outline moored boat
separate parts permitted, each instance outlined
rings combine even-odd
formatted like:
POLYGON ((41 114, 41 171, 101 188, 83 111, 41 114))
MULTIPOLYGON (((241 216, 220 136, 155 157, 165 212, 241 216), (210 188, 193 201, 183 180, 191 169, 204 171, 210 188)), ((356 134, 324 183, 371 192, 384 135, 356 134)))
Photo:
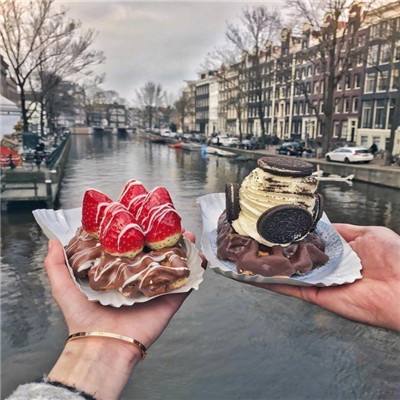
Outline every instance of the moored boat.
POLYGON ((181 148, 185 150, 192 151, 200 151, 201 147, 201 145, 197 143, 189 142, 185 143, 182 143, 182 144, 181 148))
POLYGON ((183 144, 183 142, 176 142, 178 143, 169 144, 168 147, 176 149, 181 149, 183 144))

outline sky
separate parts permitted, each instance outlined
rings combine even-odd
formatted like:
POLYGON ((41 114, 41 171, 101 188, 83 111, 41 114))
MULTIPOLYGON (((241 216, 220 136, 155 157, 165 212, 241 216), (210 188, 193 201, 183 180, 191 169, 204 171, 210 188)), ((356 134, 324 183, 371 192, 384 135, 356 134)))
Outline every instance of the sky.
MULTIPOLYGON (((131 103, 135 98, 135 91, 149 80, 161 83, 166 90, 176 96, 186 80, 195 79, 208 53, 225 42, 224 34, 227 21, 235 20, 244 6, 257 3, 244 0, 233 2, 224 1, 202 2, 133 1, 91 1, 66 0, 56 2, 68 9, 68 16, 81 20, 83 27, 95 29, 98 33, 94 47, 104 52, 107 61, 95 70, 99 73, 105 73, 106 78, 102 88, 116 90, 131 103)), ((272 6, 274 0, 269 0, 272 6)), ((268 5, 268 1, 262 3, 268 5)))

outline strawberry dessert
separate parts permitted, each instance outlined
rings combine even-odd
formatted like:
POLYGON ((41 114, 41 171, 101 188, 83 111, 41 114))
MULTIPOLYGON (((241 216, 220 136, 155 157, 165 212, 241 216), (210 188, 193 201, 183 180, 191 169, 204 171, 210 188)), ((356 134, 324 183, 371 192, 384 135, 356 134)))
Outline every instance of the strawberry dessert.
POLYGON ((116 290, 126 296, 135 297, 143 295, 149 297, 169 292, 186 284, 190 271, 187 265, 186 251, 182 238, 181 218, 175 209, 169 193, 165 187, 157 187, 148 192, 140 181, 130 180, 125 186, 118 201, 114 202, 106 195, 95 189, 90 189, 85 192, 82 205, 82 225, 65 249, 70 266, 78 278, 87 279, 91 288, 95 290, 116 290))

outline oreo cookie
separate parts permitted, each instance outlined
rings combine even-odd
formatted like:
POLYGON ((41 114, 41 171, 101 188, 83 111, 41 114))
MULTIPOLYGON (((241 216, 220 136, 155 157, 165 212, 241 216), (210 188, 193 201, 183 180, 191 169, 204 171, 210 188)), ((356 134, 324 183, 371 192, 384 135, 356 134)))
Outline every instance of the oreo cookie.
POLYGON ((235 183, 230 183, 225 185, 226 208, 226 214, 228 222, 230 223, 235 220, 239 217, 240 210, 239 195, 239 185, 235 183))
POLYGON ((323 197, 321 194, 317 193, 316 195, 315 193, 315 203, 313 211, 313 225, 311 229, 312 230, 314 230, 315 229, 318 222, 322 216, 323 212, 323 197))
POLYGON ((315 169, 313 165, 303 160, 294 157, 284 156, 265 156, 257 160, 257 164, 260 168, 267 172, 277 175, 284 176, 301 177, 305 177, 311 175, 315 169))
POLYGON ((267 210, 260 216, 257 222, 257 230, 260 236, 269 242, 280 245, 287 245, 300 240, 308 234, 313 225, 314 220, 312 214, 306 209, 300 206, 280 205, 267 210))

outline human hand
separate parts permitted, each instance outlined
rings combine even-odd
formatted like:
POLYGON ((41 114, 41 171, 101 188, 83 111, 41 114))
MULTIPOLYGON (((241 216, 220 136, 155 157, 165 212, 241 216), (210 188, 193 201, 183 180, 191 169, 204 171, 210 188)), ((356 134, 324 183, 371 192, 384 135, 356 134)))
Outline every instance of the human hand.
POLYGON ((295 297, 319 306, 351 320, 396 330, 400 330, 400 236, 387 228, 379 227, 358 226, 346 224, 334 224, 337 230, 358 255, 361 260, 363 268, 362 272, 363 278, 353 283, 334 287, 299 287, 286 285, 264 284, 254 284, 258 286, 282 294, 295 297))
MULTIPOLYGON (((146 303, 136 304, 132 307, 126 307, 116 308, 103 306, 98 303, 89 301, 83 293, 78 289, 73 281, 65 264, 63 248, 60 242, 50 239, 48 254, 45 261, 45 266, 54 298, 58 304, 63 314, 70 333, 94 331, 105 331, 133 337, 141 342, 148 348, 162 333, 170 320, 180 307, 189 293, 171 294, 159 297, 146 303)), ((68 342, 64 350, 49 376, 51 380, 59 381, 70 386, 74 386, 91 394, 96 394, 96 398, 105 398, 110 399, 117 398, 129 377, 132 368, 140 360, 140 353, 134 346, 123 342, 105 338, 91 338, 68 342)), ((184 232, 185 237, 194 242, 195 238, 191 232, 184 232)))

